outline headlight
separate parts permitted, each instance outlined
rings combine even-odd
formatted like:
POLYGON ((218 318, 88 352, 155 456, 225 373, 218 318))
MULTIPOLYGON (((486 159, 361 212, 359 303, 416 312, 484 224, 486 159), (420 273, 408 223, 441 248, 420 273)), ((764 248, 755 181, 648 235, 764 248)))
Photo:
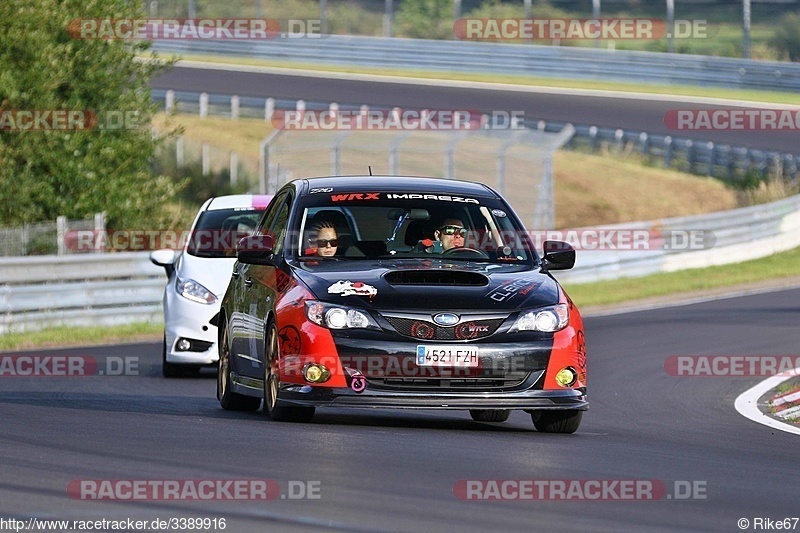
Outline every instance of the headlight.
POLYGON ((532 331, 553 332, 558 331, 566 327, 569 323, 569 314, 567 304, 558 304, 550 307, 525 312, 520 315, 513 326, 509 331, 532 331))
POLYGON ((217 301, 217 297, 212 292, 197 282, 190 279, 185 281, 178 278, 176 280, 176 291, 182 296, 192 301, 204 304, 211 304, 217 301))
POLYGON ((377 324, 366 312, 356 309, 348 308, 324 303, 316 301, 307 301, 305 305, 305 310, 307 318, 312 322, 318 325, 332 329, 351 329, 355 328, 370 329, 379 329, 377 324))

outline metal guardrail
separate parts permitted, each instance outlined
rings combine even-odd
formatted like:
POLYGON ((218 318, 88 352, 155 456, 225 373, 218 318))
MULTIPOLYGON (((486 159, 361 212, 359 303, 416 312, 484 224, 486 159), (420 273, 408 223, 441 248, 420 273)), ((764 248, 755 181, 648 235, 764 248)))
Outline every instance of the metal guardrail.
POLYGON ((157 41, 153 49, 163 53, 240 56, 305 63, 436 70, 441 71, 524 75, 567 79, 689 85, 787 91, 800 91, 800 64, 795 63, 663 53, 536 45, 331 35, 320 38, 276 39, 269 41, 213 41, 209 40, 157 41))
POLYGON ((800 195, 765 204, 702 215, 603 226, 594 230, 646 230, 653 234, 669 235, 678 232, 685 234, 693 232, 697 235, 702 235, 705 245, 696 250, 686 251, 666 248, 642 251, 617 250, 609 251, 578 251, 574 270, 554 273, 560 281, 571 283, 581 283, 627 277, 635 277, 657 273, 735 263, 763 257, 800 246, 800 195))
MULTIPOLYGON (((110 325, 140 321, 157 321, 161 319, 161 301, 165 279, 163 270, 150 264, 147 251, 90 255, 35 257, 0 259, 0 333, 29 330, 56 325, 110 325)), ((634 251, 620 250, 612 251, 578 250, 576 266, 573 270, 554 273, 561 282, 581 283, 731 263, 763 257, 800 246, 800 195, 767 204, 696 216, 621 224, 592 229, 639 229, 663 233, 696 231, 713 238, 704 249, 688 251, 662 249, 634 251)))
POLYGON ((147 252, 119 253, 57 256, 43 256, 0 259, 0 334, 16 331, 25 331, 60 325, 108 325, 161 320, 162 315, 161 302, 165 281, 164 270, 150 263, 147 252))
MULTIPOLYGON (((655 161, 659 159, 664 167, 675 167, 692 174, 711 176, 733 182, 752 176, 763 179, 769 176, 779 176, 788 181, 798 179, 798 156, 788 153, 761 150, 640 131, 625 130, 582 124, 573 124, 576 133, 564 148, 599 151, 603 145, 615 147, 621 150, 630 145, 640 154, 655 161)), ((204 108, 208 114, 268 119, 272 111, 298 109, 297 100, 249 97, 154 89, 151 96, 155 101, 165 103, 169 101, 178 105, 178 110, 199 112, 204 108)), ((565 122, 525 119, 523 126, 549 133, 558 133, 566 127, 565 122)), ((318 111, 328 109, 332 102, 303 102, 305 109, 318 111)), ((362 106, 351 104, 339 104, 340 110, 357 110, 362 106)), ((390 107, 375 107, 388 112, 390 107)))

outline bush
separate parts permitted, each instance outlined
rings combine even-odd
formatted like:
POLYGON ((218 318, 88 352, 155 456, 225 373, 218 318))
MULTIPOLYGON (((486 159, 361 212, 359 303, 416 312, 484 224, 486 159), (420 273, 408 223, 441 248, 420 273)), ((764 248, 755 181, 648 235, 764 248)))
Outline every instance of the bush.
POLYGON ((772 36, 769 40, 769 44, 772 48, 776 49, 782 60, 787 58, 791 61, 800 61, 800 31, 797 30, 800 26, 800 13, 787 14, 778 24, 772 36))

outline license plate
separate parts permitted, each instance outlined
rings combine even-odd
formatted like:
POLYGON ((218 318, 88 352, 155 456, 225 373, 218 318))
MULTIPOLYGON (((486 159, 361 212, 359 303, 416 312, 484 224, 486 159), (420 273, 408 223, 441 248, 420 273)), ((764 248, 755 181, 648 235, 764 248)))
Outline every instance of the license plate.
POLYGON ((478 348, 467 346, 437 345, 417 345, 416 362, 418 366, 451 367, 479 367, 478 348))

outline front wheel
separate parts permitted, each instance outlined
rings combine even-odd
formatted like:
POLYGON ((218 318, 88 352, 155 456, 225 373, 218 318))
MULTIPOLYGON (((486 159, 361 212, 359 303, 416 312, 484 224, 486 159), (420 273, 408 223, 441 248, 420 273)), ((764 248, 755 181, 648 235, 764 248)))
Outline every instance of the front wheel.
POLYGON ((507 410, 493 409, 489 410, 481 409, 472 409, 469 411, 473 420, 479 422, 504 422, 509 418, 511 410, 507 410))
POLYGON ((217 397, 223 409, 227 410, 242 411, 253 411, 257 410, 260 404, 260 398, 248 396, 233 392, 231 388, 230 350, 228 341, 227 324, 220 324, 219 356, 217 378, 217 397))
POLYGON ((573 410, 540 410, 531 412, 531 418, 536 429, 541 432, 570 434, 575 432, 580 425, 582 418, 583 411, 573 410))
POLYGON ((265 344, 265 373, 263 382, 264 390, 263 395, 264 399, 263 410, 264 414, 276 421, 295 422, 309 422, 315 414, 315 407, 291 406, 279 405, 279 377, 272 372, 272 362, 278 359, 279 351, 277 328, 271 321, 267 329, 267 336, 265 344))

